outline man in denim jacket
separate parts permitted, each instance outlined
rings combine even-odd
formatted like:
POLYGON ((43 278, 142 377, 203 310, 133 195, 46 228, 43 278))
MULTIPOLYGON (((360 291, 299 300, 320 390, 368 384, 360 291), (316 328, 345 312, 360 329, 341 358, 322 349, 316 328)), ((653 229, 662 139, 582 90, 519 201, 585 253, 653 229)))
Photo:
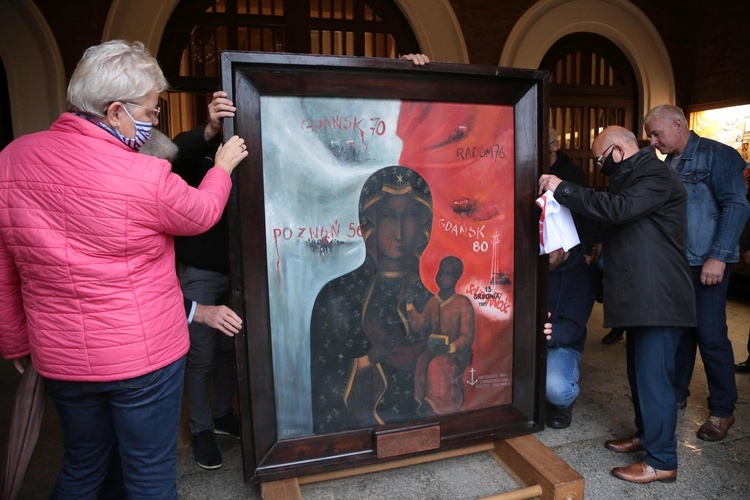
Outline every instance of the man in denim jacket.
POLYGON ((733 266, 739 259, 739 238, 750 212, 743 173, 745 162, 736 150, 716 141, 700 137, 690 130, 682 110, 676 106, 662 105, 651 110, 644 119, 644 127, 652 145, 667 156, 665 162, 678 173, 688 193, 688 257, 695 291, 698 326, 682 337, 677 353, 675 380, 674 384, 678 407, 683 408, 690 393, 688 389, 694 366, 697 343, 705 368, 709 390, 708 407, 711 414, 696 434, 698 438, 708 441, 722 441, 735 421, 733 413, 737 399, 732 345, 728 338, 726 320, 726 298, 729 279, 733 266))

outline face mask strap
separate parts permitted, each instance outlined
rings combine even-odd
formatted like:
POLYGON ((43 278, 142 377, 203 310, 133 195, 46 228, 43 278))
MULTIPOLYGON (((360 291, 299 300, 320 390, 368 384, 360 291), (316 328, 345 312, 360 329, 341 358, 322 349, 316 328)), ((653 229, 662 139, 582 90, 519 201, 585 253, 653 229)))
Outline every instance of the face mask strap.
POLYGON ((136 151, 139 150, 142 145, 151 138, 151 130, 153 126, 152 122, 139 121, 134 119, 127 109, 125 104, 121 104, 124 111, 134 124, 136 131, 135 137, 131 138, 124 137, 119 131, 117 131, 120 138, 124 143, 136 151))

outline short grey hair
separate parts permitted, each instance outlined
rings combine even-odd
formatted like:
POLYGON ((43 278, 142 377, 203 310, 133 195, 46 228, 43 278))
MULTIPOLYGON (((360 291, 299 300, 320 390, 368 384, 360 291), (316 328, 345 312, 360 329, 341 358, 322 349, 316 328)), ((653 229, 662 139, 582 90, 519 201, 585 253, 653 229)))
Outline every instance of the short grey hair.
POLYGON ((162 159, 164 159, 172 163, 178 154, 178 146, 164 134, 155 128, 151 130, 151 138, 144 143, 138 152, 141 154, 152 156, 162 159))
POLYGON ((675 120, 679 120, 684 128, 688 129, 688 122, 682 109, 673 105, 664 104, 655 107, 648 112, 644 119, 644 124, 648 123, 655 118, 661 118, 671 122, 675 120))
POLYGON ((67 92, 67 110, 102 118, 106 113, 107 107, 114 101, 140 103, 146 95, 154 90, 161 93, 168 88, 168 83, 157 61, 150 54, 141 42, 129 42, 122 40, 112 40, 87 49, 72 75, 67 92))

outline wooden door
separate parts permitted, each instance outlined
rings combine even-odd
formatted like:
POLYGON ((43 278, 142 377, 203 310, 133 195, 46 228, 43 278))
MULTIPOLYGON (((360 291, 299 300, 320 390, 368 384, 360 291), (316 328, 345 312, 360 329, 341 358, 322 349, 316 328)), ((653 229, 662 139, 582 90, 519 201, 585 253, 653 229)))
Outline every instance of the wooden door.
POLYGON ((556 129, 562 150, 587 173, 590 185, 599 190, 606 189, 607 179, 594 167, 591 151, 592 142, 604 128, 610 125, 619 125, 634 131, 638 125, 637 112, 639 108, 638 90, 633 69, 622 51, 613 43, 604 37, 590 33, 575 33, 562 38, 552 46, 543 59, 539 69, 550 71, 550 126, 556 129))

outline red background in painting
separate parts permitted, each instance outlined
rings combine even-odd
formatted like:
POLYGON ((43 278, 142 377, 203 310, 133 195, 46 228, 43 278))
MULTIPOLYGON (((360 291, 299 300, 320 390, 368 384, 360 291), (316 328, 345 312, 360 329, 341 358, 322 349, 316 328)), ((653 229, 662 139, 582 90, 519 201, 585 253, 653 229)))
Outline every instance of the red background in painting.
MULTIPOLYGON (((433 293, 439 291, 434 280, 441 258, 451 254, 463 260, 464 272, 456 288, 456 292, 472 298, 475 315, 475 335, 471 368, 476 370, 474 378, 503 375, 512 376, 513 285, 495 286, 493 292, 501 292, 510 305, 509 314, 479 304, 471 295, 469 286, 489 286, 492 269, 492 235, 496 230, 500 238, 496 271, 506 274, 513 282, 514 202, 514 124, 513 107, 507 106, 417 102, 403 102, 399 116, 397 134, 404 143, 399 163, 416 171, 425 178, 431 189, 433 200, 433 221, 431 238, 420 264, 422 280, 433 293), (455 213, 454 201, 467 198, 475 205, 471 213, 455 213), (466 234, 458 235, 444 229, 446 223, 466 228, 466 234), (468 228, 477 229, 483 227, 482 236, 469 237, 468 228), (475 251, 475 243, 487 242, 487 251, 475 251)), ((462 410, 477 409, 511 402, 512 386, 507 383, 501 387, 479 384, 472 386, 464 383, 465 401, 462 410)), ((472 377, 466 369, 464 382, 472 377)))

